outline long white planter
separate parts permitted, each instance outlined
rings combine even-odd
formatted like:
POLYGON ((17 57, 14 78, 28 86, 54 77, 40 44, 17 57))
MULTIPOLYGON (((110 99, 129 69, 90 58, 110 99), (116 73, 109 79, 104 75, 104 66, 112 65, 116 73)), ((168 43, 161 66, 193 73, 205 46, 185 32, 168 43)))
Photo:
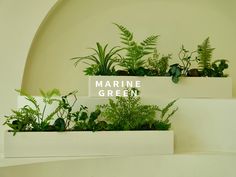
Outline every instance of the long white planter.
POLYGON ((141 92, 141 96, 150 97, 155 96, 159 98, 232 98, 232 79, 229 77, 220 78, 212 77, 184 77, 180 78, 180 80, 178 84, 173 83, 170 77, 146 77, 124 76, 89 76, 89 97, 103 97, 116 96, 117 89, 119 94, 123 95, 123 91, 127 85, 127 81, 133 84, 133 87, 138 86, 138 88, 141 92))
POLYGON ((133 155, 163 154, 173 154, 174 150, 174 135, 173 131, 103 131, 99 132, 18 132, 14 137, 12 132, 5 132, 5 157, 55 157, 78 156, 100 156, 133 155))

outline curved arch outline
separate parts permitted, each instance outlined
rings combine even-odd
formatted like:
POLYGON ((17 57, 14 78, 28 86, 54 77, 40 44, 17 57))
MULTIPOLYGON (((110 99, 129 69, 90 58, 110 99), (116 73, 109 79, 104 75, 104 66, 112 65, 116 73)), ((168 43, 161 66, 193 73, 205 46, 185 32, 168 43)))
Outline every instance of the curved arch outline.
POLYGON ((32 39, 29 47, 27 53, 27 57, 25 58, 24 65, 23 74, 21 76, 21 81, 20 85, 22 89, 22 87, 23 83, 26 70, 26 67, 29 60, 29 55, 32 48, 32 46, 41 28, 45 23, 47 19, 54 11, 63 0, 50 0, 55 2, 49 2, 52 3, 49 7, 46 13, 39 23, 38 24, 37 29, 32 37, 32 39))

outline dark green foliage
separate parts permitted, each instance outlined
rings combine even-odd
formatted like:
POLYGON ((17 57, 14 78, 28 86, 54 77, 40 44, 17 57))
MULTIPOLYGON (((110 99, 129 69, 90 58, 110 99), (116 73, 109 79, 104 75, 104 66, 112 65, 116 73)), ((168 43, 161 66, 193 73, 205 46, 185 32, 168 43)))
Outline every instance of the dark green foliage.
POLYGON ((164 123, 166 128, 167 131, 170 126, 169 118, 177 111, 177 109, 171 112, 168 116, 164 118, 164 117, 169 109, 174 103, 175 101, 170 103, 164 109, 160 109, 158 106, 154 105, 145 105, 141 104, 141 98, 132 96, 130 91, 129 90, 128 97, 116 97, 116 100, 109 99, 109 103, 107 104, 98 106, 98 108, 102 110, 102 112, 101 116, 111 124, 111 128, 115 130, 153 130, 164 129, 164 123), (161 115, 159 121, 157 118, 156 120, 156 115, 157 111, 161 111, 161 115), (158 123, 160 123, 161 122, 160 126, 158 123))
POLYGON ((87 111, 87 107, 86 107, 82 105, 80 106, 79 110, 73 111, 73 108, 75 104, 77 101, 77 97, 76 95, 77 91, 73 91, 75 92, 70 92, 69 94, 62 96, 60 102, 59 100, 59 104, 57 108, 58 110, 57 117, 58 115, 59 119, 63 119, 65 123, 65 130, 70 128, 71 122, 77 121, 79 119, 83 116, 83 113, 87 111), (73 97, 74 99, 73 103, 70 103, 69 101, 69 97, 73 97))
POLYGON ((211 48, 210 43, 209 37, 205 39, 201 45, 198 45, 197 54, 198 52, 198 61, 199 59, 198 65, 201 72, 202 70, 203 76, 209 76, 205 74, 207 74, 209 69, 211 69, 211 63, 212 55, 214 48, 211 48))
POLYGON ((179 79, 181 75, 182 71, 182 67, 178 64, 173 64, 172 66, 171 64, 169 71, 168 72, 171 77, 172 77, 172 81, 175 83, 178 83, 179 81, 179 79))
POLYGON ((143 57, 149 54, 153 53, 154 49, 155 49, 158 37, 157 35, 150 36, 148 37, 140 43, 137 43, 133 38, 133 34, 125 27, 121 25, 117 24, 114 24, 117 26, 121 33, 120 32, 121 38, 121 42, 125 45, 124 49, 126 50, 126 55, 125 57, 121 57, 120 55, 120 65, 130 72, 135 73, 136 70, 141 67, 144 67, 145 62, 146 62, 144 58, 143 57))
POLYGON ((180 76, 188 76, 192 74, 195 76, 199 76, 198 70, 197 72, 196 70, 198 69, 190 69, 191 65, 193 61, 198 62, 198 59, 196 58, 192 59, 192 55, 197 51, 191 51, 193 52, 188 51, 182 44, 179 54, 178 52, 178 57, 181 62, 181 64, 176 63, 176 64, 171 65, 169 71, 170 76, 172 76, 172 80, 174 83, 178 83, 180 78, 180 76))
POLYGON ((227 60, 221 59, 222 60, 217 60, 212 63, 212 68, 213 72, 212 76, 215 77, 225 77, 228 75, 225 75, 223 71, 228 68, 227 60))
POLYGON ((57 118, 54 123, 53 125, 55 130, 58 131, 65 131, 66 129, 66 124, 64 119, 62 118, 57 118))
POLYGON ((97 131, 108 130, 108 123, 102 120, 99 120, 98 118, 101 113, 100 109, 98 109, 93 112, 90 113, 90 116, 88 116, 88 114, 84 112, 83 116, 77 121, 75 122, 75 126, 73 128, 74 131, 97 131))
POLYGON ((107 53, 107 49, 108 45, 107 43, 103 48, 101 44, 97 42, 96 44, 97 48, 90 48, 95 52, 94 54, 82 57, 75 57, 71 59, 74 60, 75 60, 75 65, 76 67, 78 63, 85 60, 86 61, 93 62, 91 63, 84 62, 90 66, 84 70, 85 74, 88 75, 114 75, 115 73, 115 68, 117 61, 117 55, 120 50, 123 50, 118 47, 115 47, 111 48, 107 53))

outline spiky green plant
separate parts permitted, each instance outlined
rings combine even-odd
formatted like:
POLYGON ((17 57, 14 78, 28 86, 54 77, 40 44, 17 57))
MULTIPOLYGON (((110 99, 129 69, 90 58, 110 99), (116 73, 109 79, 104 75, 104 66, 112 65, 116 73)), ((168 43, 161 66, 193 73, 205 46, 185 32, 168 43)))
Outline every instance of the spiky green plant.
POLYGON ((88 61, 93 63, 83 62, 89 65, 89 67, 84 70, 85 74, 88 75, 114 75, 115 73, 115 67, 117 63, 117 56, 118 52, 122 50, 122 49, 117 46, 112 48, 108 51, 107 50, 108 45, 107 43, 104 47, 98 42, 97 41, 96 46, 98 48, 89 48, 95 52, 95 53, 91 55, 80 57, 75 57, 70 60, 75 60, 75 66, 77 66, 79 62, 84 61, 88 61))
POLYGON ((211 63, 212 55, 214 48, 211 48, 209 37, 207 37, 203 42, 201 45, 198 45, 197 54, 198 52, 198 57, 199 63, 198 61, 199 70, 203 72, 206 70, 210 69, 211 67, 211 63))
POLYGON ((117 26, 121 33, 120 32, 121 44, 122 42, 125 46, 124 48, 126 51, 126 55, 125 57, 121 57, 120 61, 120 65, 127 69, 131 74, 135 73, 136 70, 141 67, 144 67, 144 65, 146 61, 143 57, 154 52, 155 48, 157 43, 158 35, 153 35, 148 37, 140 43, 136 42, 133 38, 133 33, 132 33, 125 27, 121 25, 114 23, 117 26))

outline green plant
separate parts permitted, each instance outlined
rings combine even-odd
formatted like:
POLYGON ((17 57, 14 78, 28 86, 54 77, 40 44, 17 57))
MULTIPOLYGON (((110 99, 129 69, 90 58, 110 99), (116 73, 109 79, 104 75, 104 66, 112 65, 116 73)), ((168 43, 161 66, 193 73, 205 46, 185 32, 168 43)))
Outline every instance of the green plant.
POLYGON ((195 51, 190 52, 189 50, 185 49, 186 48, 182 45, 179 54, 178 52, 178 57, 181 62, 182 74, 183 76, 187 76, 189 72, 192 62, 198 62, 198 60, 196 56, 193 60, 192 57, 192 55, 197 52, 195 51))
POLYGON ((57 118, 54 123, 52 127, 51 125, 51 129, 57 131, 65 131, 70 129, 71 127, 71 122, 77 121, 79 119, 83 116, 83 113, 87 111, 87 107, 80 105, 80 106, 79 110, 75 111, 73 109, 74 106, 77 101, 77 97, 76 95, 77 91, 73 91, 66 95, 62 96, 58 103, 56 110, 58 110, 57 113, 57 118), (71 97, 75 98, 74 99, 72 103, 70 103, 69 98, 71 97))
POLYGON ((109 124, 110 122, 110 128, 113 130, 161 130, 168 130, 170 126, 169 118, 177 111, 177 109, 170 114, 165 118, 166 113, 169 109, 174 103, 175 101, 173 102, 163 109, 160 109, 158 106, 154 105, 142 105, 140 96, 136 97, 132 95, 130 89, 127 97, 116 97, 116 100, 110 99, 108 104, 98 106, 98 108, 102 111, 101 115, 109 124), (156 119, 156 115, 157 111, 161 111, 162 113, 160 119, 156 119))
POLYGON ((165 76, 167 75, 167 71, 169 66, 169 59, 171 59, 171 55, 170 54, 166 55, 164 55, 161 57, 160 58, 160 54, 158 54, 156 49, 155 49, 152 57, 148 58, 148 62, 147 66, 151 72, 151 75, 158 76, 165 76))
POLYGON ((115 73, 115 68, 117 61, 117 56, 118 52, 122 50, 122 49, 118 47, 115 47, 111 48, 107 53, 107 49, 108 45, 107 43, 104 47, 99 43, 97 42, 96 44, 97 48, 89 48, 95 52, 94 54, 82 57, 75 57, 71 59, 74 60, 75 60, 75 66, 77 66, 79 62, 84 61, 84 60, 92 62, 92 64, 87 62, 83 62, 90 66, 84 70, 85 74, 88 75, 114 75, 115 73))
POLYGON ((212 76, 215 77, 225 77, 228 75, 224 74, 224 70, 228 68, 228 64, 226 63, 229 61, 222 59, 214 61, 211 65, 212 71, 212 76))
POLYGON ((172 110, 169 109, 174 105, 174 103, 178 100, 173 100, 162 109, 160 109, 161 114, 160 116, 160 120, 157 120, 156 127, 156 129, 162 130, 166 130, 170 128, 171 124, 170 122, 170 118, 175 114, 178 109, 179 108, 176 108, 172 110))
POLYGON ((90 113, 89 117, 87 113, 84 113, 82 117, 78 120, 73 128, 74 131, 102 131, 109 130, 109 125, 106 121, 102 120, 99 120, 99 117, 101 113, 101 111, 100 109, 96 109, 94 112, 90 113))
POLYGON ((177 63, 172 65, 171 64, 169 71, 168 72, 171 77, 173 82, 176 83, 180 82, 179 81, 179 79, 182 74, 182 67, 177 63))
POLYGON ((198 55, 198 60, 199 60, 198 64, 201 75, 201 76, 216 77, 224 77, 228 75, 224 74, 224 70, 228 68, 227 60, 223 59, 213 61, 215 62, 211 62, 212 60, 212 56, 214 48, 211 48, 209 37, 205 39, 201 45, 198 45, 198 51, 197 49, 198 55))
POLYGON ((174 83, 178 83, 179 81, 180 76, 199 76, 198 71, 199 70, 194 69, 190 69, 193 61, 198 62, 198 60, 196 56, 193 60, 192 58, 194 53, 196 53, 196 51, 193 51, 191 52, 188 50, 182 45, 179 53, 178 54, 178 58, 182 64, 176 63, 170 66, 169 73, 171 77, 172 75, 172 80, 174 83))
POLYGON ((145 63, 146 61, 143 57, 154 52, 156 45, 158 37, 158 35, 153 35, 148 37, 140 43, 137 43, 133 38, 133 34, 125 27, 121 25, 115 23, 116 27, 117 26, 121 33, 120 34, 121 42, 125 45, 124 49, 126 50, 126 54, 125 57, 120 56, 120 65, 126 69, 129 73, 131 75, 137 75, 137 70, 138 72, 139 68, 144 68, 145 63))
POLYGON ((201 45, 198 45, 197 54, 198 52, 198 60, 199 60, 198 65, 200 72, 201 70, 201 75, 204 76, 210 76, 211 74, 211 63, 212 55, 214 48, 211 48, 209 37, 205 39, 201 45))
POLYGON ((57 109, 52 112, 46 116, 45 113, 47 106, 59 101, 55 96, 59 96, 60 94, 59 90, 55 89, 52 90, 47 92, 40 91, 43 97, 44 106, 42 110, 41 110, 39 105, 34 97, 20 90, 15 90, 18 92, 26 98, 32 105, 26 105, 21 108, 18 110, 12 110, 13 114, 9 116, 5 116, 6 120, 4 123, 5 126, 5 124, 12 128, 14 132, 14 134, 19 131, 36 131, 49 130, 50 128, 50 123, 59 110, 57 109))

